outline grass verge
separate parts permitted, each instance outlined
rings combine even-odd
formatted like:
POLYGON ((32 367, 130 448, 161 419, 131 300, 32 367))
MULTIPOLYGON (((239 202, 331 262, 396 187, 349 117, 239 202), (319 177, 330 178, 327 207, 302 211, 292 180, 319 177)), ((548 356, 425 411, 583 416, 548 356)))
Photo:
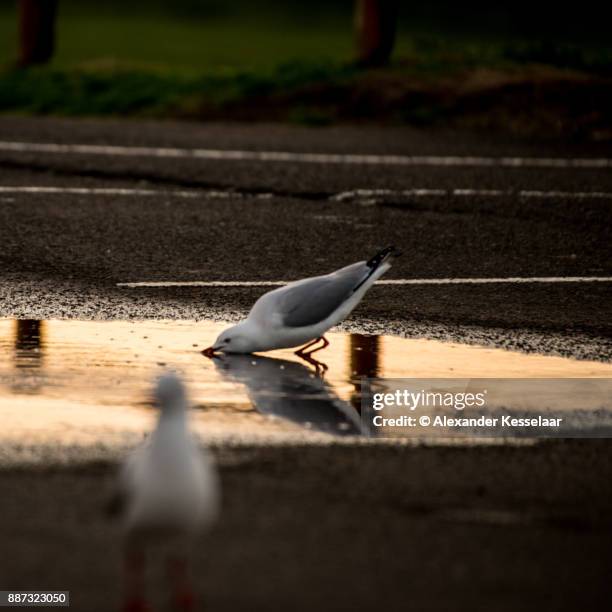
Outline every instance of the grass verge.
POLYGON ((606 48, 535 41, 492 39, 400 29, 394 63, 386 69, 360 71, 349 63, 352 46, 349 17, 332 15, 317 22, 287 17, 256 20, 254 16, 187 20, 150 13, 145 20, 136 13, 88 12, 68 11, 59 18, 58 51, 51 66, 20 71, 11 67, 10 56, 16 45, 15 15, 0 11, 0 52, 7 60, 0 72, 0 113, 187 118, 205 120, 277 120, 319 125, 345 121, 464 126, 575 139, 612 140, 612 51, 606 48))

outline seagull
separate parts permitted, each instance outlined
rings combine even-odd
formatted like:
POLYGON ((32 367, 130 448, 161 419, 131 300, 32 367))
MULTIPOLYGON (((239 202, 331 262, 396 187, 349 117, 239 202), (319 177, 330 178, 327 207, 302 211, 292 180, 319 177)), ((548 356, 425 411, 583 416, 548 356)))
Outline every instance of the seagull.
POLYGON ((345 319, 361 300, 367 291, 391 266, 393 259, 401 254, 391 245, 382 250, 367 261, 358 262, 326 275, 299 280, 265 294, 258 299, 245 320, 223 331, 212 345, 201 353, 211 358, 216 352, 231 353, 249 353, 302 346, 295 354, 309 361, 313 353, 326 347, 330 342, 323 336, 329 329, 345 319), (317 348, 310 348, 320 342, 324 343, 317 348))
POLYGON ((212 524, 218 515, 220 494, 216 468, 211 457, 199 449, 190 434, 187 420, 188 406, 184 385, 176 374, 166 373, 156 381, 155 399, 160 411, 156 427, 145 444, 131 454, 122 467, 109 510, 114 514, 121 514, 124 534, 127 587, 124 612, 144 612, 149 610, 144 597, 144 553, 147 548, 162 546, 167 554, 169 576, 177 609, 187 611, 195 610, 195 599, 187 576, 185 559, 188 546, 201 531, 212 524))

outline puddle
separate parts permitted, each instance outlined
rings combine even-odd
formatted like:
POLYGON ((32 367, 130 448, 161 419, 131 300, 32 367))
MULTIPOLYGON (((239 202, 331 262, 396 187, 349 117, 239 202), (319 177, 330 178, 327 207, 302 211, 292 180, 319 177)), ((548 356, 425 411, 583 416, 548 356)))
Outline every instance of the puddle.
POLYGON ((261 356, 229 356, 211 361, 200 354, 226 325, 217 322, 161 321, 126 322, 0 320, 0 417, 2 421, 2 443, 29 445, 121 445, 139 440, 150 428, 155 417, 149 401, 151 382, 164 366, 178 370, 186 380, 194 408, 192 422, 195 431, 210 441, 238 443, 312 441, 329 433, 342 436, 360 432, 360 377, 403 378, 504 378, 583 378, 612 376, 612 365, 429 340, 339 333, 327 334, 331 346, 318 354, 329 368, 324 380, 316 376, 312 367, 295 356, 291 350, 277 351, 261 356))

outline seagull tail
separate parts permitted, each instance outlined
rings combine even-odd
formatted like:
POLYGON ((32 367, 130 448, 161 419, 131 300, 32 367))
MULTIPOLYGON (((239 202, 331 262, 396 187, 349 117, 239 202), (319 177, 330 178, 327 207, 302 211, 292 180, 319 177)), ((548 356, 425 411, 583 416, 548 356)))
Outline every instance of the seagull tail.
POLYGON ((383 263, 388 260, 399 256, 402 254, 393 246, 389 246, 379 252, 367 261, 366 265, 374 271, 383 263))
POLYGON ((365 277, 353 290, 354 293, 367 282, 374 277, 374 280, 380 276, 389 266, 376 275, 377 270, 385 263, 402 254, 393 246, 389 246, 379 252, 365 263, 369 270, 365 277))

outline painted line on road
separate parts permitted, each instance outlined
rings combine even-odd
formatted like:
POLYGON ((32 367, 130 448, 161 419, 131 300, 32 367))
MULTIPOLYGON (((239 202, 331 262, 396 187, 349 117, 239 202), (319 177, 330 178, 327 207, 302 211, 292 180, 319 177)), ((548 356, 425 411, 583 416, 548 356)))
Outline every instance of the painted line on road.
POLYGON ((380 198, 391 197, 417 197, 415 198, 448 196, 465 197, 517 197, 525 199, 590 199, 612 199, 612 192, 604 192, 598 191, 588 192, 584 191, 574 192, 554 190, 550 191, 536 190, 508 190, 459 188, 453 189, 422 189, 417 188, 402 190, 380 189, 357 189, 334 194, 330 199, 336 201, 349 201, 370 200, 375 201, 380 198))
POLYGON ((209 199, 217 199, 240 198, 246 197, 258 199, 270 199, 275 194, 269 193, 246 194, 238 191, 226 190, 166 190, 131 188, 65 187, 49 186, 0 186, 0 194, 15 194, 19 193, 34 194, 51 194, 122 196, 161 197, 174 197, 194 199, 200 198, 209 199))
POLYGON ((482 156, 388 155, 364 154, 315 153, 301 152, 241 150, 194 149, 167 147, 158 147, 22 142, 0 141, 0 150, 10 152, 65 154, 166 158, 176 158, 233 161, 244 161, 300 163, 416 166, 470 167, 478 166, 491 167, 585 168, 612 168, 612 158, 570 158, 503 156, 498 157, 482 156))
MULTIPOLYGON (((338 202, 357 201, 370 201, 375 202, 382 198, 397 197, 409 198, 448 197, 468 198, 473 197, 517 197, 523 199, 601 199, 612 200, 612 192, 580 192, 525 190, 462 189, 438 189, 416 188, 403 190, 373 189, 359 189, 337 193, 329 196, 329 200, 338 202)), ((51 194, 118 196, 161 197, 173 197, 193 199, 242 199, 272 199, 276 194, 263 192, 255 194, 229 190, 163 190, 136 188, 69 187, 47 186, 0 186, 0 194, 51 194)))
MULTIPOLYGON (((579 283, 602 282, 612 282, 612 277, 583 276, 585 277, 516 277, 494 278, 444 278, 422 279, 395 279, 379 280, 374 284, 381 285, 442 285, 465 284, 518 284, 541 283, 579 283)), ((283 286, 294 281, 143 281, 141 282, 127 282, 117 283, 116 287, 137 288, 193 287, 266 287, 283 286)))
POLYGON ((37 186, 0 186, 0 193, 5 194, 19 193, 36 194, 63 194, 86 195, 106 195, 129 196, 149 196, 172 195, 178 195, 182 197, 198 197, 199 192, 181 191, 174 191, 143 189, 123 188, 97 188, 75 187, 37 186))

